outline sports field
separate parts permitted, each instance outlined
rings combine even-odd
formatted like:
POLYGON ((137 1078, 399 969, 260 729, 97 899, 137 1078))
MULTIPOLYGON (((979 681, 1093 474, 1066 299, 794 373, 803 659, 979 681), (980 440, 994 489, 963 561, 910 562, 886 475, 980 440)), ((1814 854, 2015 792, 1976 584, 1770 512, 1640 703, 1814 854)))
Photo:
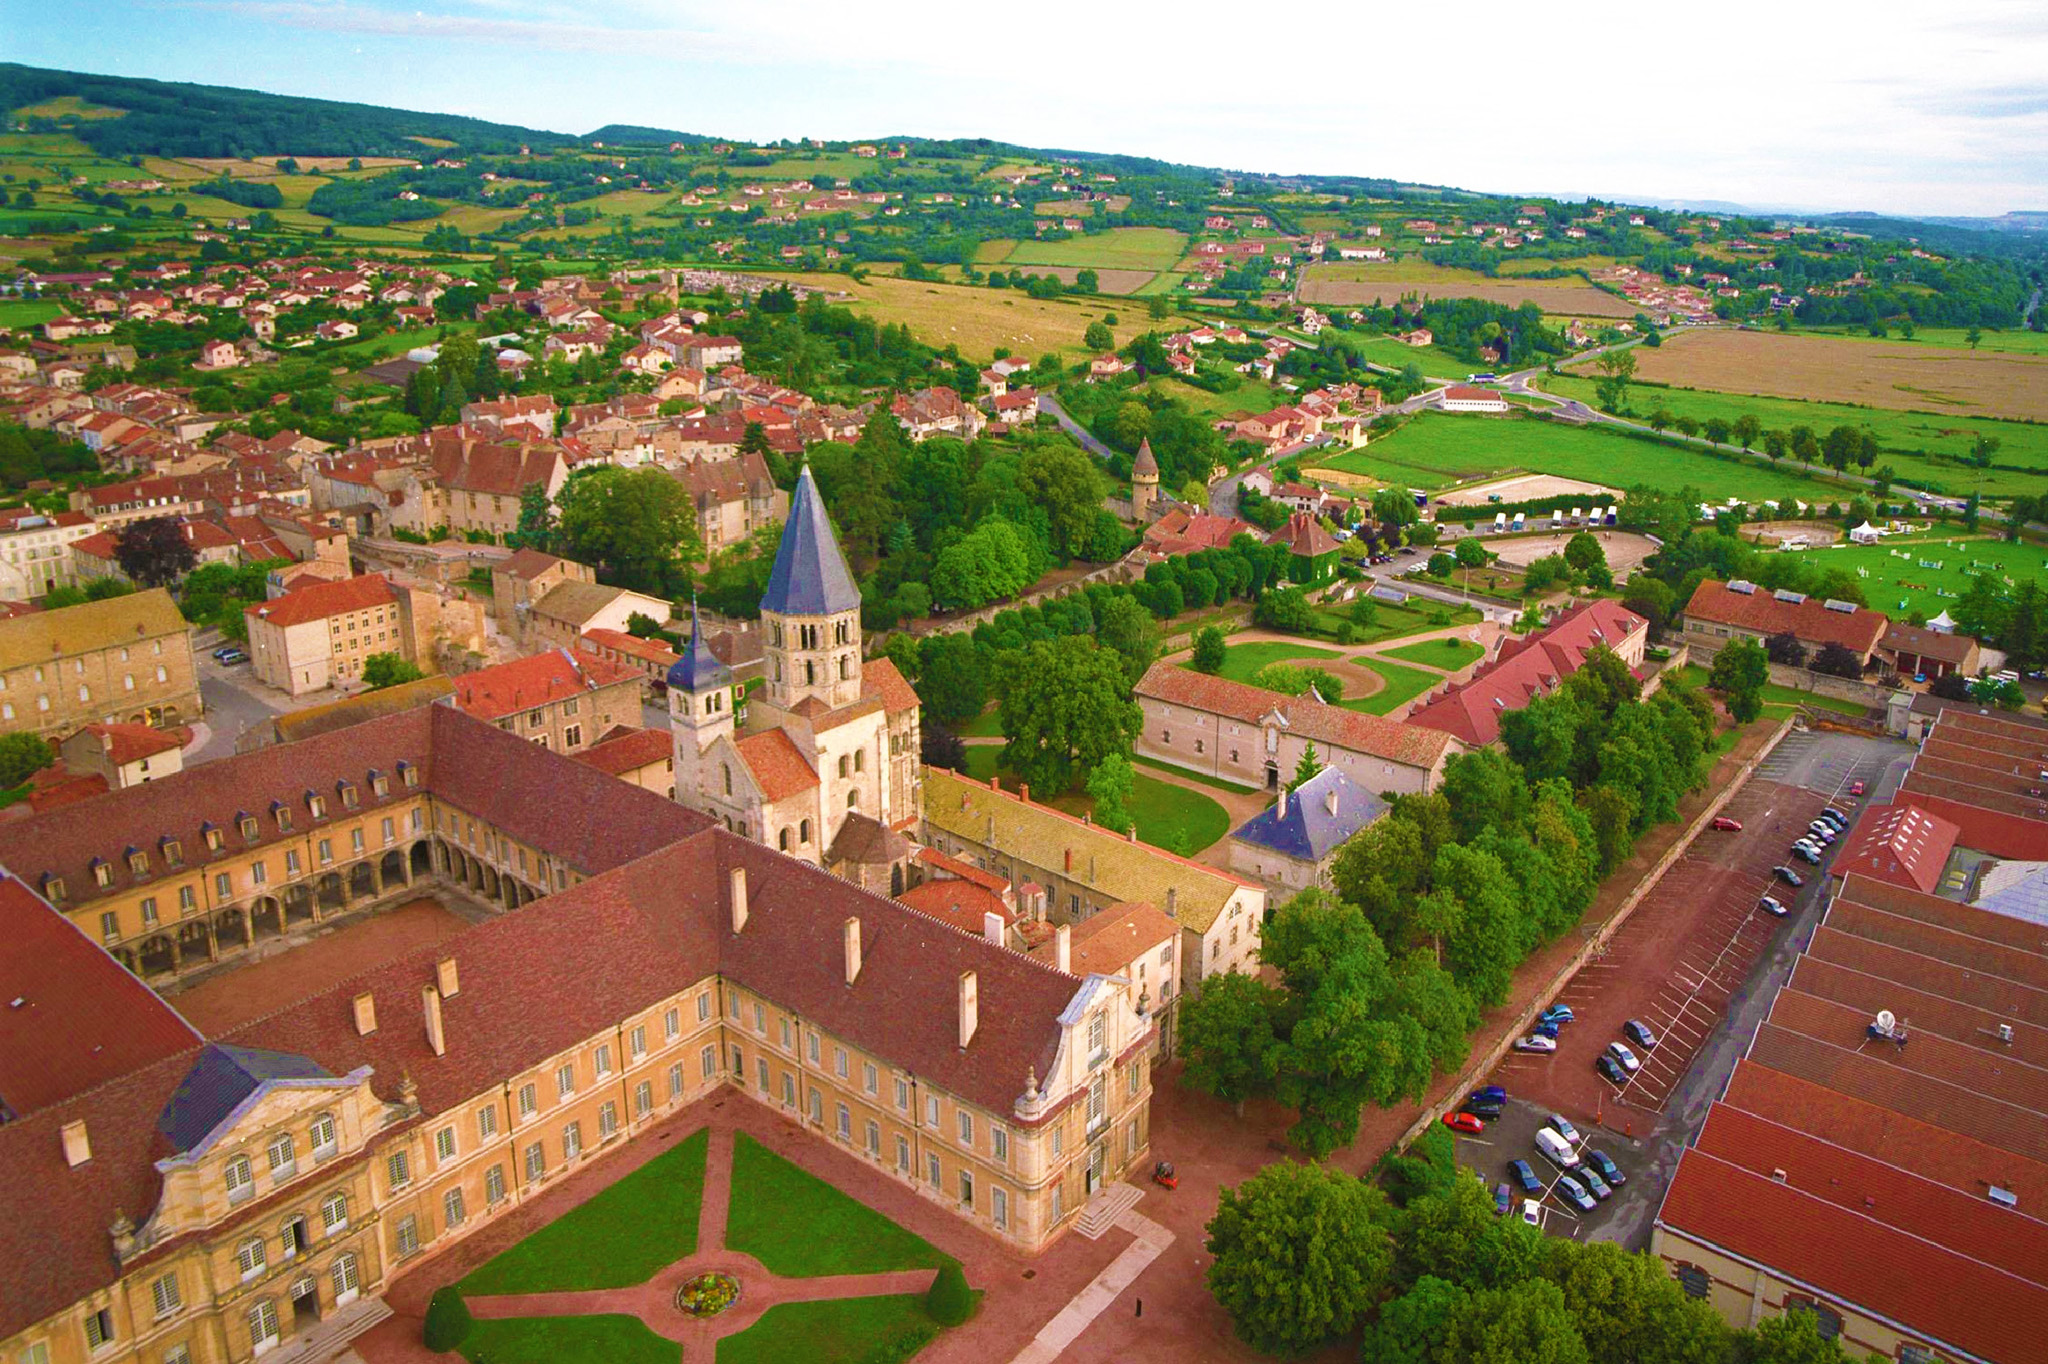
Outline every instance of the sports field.
POLYGON ((1514 306, 1533 301, 1550 314, 1592 317, 1630 317, 1637 309, 1626 300, 1595 288, 1581 279, 1495 280, 1474 272, 1398 262, 1382 265, 1350 262, 1314 265, 1303 269, 1301 296, 1305 301, 1336 306, 1355 306, 1377 302, 1390 303, 1408 293, 1427 298, 1472 298, 1514 306))
POLYGON ((2029 579, 2048 584, 2048 550, 2029 542, 2012 543, 1989 537, 1937 532, 1926 536, 1890 537, 1872 546, 1842 544, 1800 552, 1823 567, 1860 571, 1867 605, 1900 618, 1917 611, 1930 618, 1953 606, 1977 572, 1989 572, 2016 585, 2029 579))
POLYGON ((2048 356, 1826 337, 1712 329, 1676 336, 1658 348, 1637 348, 1638 377, 1653 382, 1732 393, 1748 393, 1814 401, 1862 403, 1875 407, 1932 411, 1955 415, 2048 420, 2048 356))
MULTIPOLYGON (((1992 498, 2048 492, 2048 425, 1973 417, 1943 416, 1842 403, 1807 402, 1782 398, 1744 396, 1686 388, 1633 387, 1628 402, 1637 421, 1658 408, 1702 422, 1715 417, 1730 421, 1753 414, 1767 429, 1788 430, 1797 425, 1809 426, 1820 436, 1839 424, 1871 429, 1884 448, 1878 463, 1891 465, 1898 474, 1957 497, 1975 491, 1992 498), (1964 462, 1980 434, 2000 441, 1990 469, 1978 469, 1964 462)), ((1594 380, 1559 375, 1537 381, 1542 390, 1597 406, 1594 380)))
POLYGON ((1082 235, 1055 241, 1020 241, 1011 249, 1003 263, 1015 268, 1034 265, 1085 268, 1159 271, 1173 266, 1186 250, 1186 235, 1169 228, 1116 228, 1106 233, 1082 235))
POLYGON ((1625 488, 1639 484, 1674 493, 1692 486, 1708 501, 1786 499, 1816 500, 1823 486, 1799 477, 1712 456, 1702 452, 1638 440, 1593 426, 1577 427, 1532 419, 1506 420, 1425 413, 1393 434, 1324 462, 1327 467, 1433 491, 1464 480, 1514 470, 1552 474, 1625 488))

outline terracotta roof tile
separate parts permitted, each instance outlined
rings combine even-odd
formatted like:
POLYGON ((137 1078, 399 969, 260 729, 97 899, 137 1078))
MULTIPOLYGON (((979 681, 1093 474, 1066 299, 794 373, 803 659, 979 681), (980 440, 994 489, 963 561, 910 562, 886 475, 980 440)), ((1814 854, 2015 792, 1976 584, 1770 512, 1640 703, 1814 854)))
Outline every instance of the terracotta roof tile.
POLYGON ((735 744, 766 801, 772 803, 818 786, 818 775, 784 730, 776 729, 740 738, 735 744))
POLYGON ((1748 593, 1733 591, 1726 582, 1708 579, 1702 582, 1684 608, 1685 616, 1769 635, 1789 632, 1808 644, 1837 643, 1867 657, 1891 623, 1885 614, 1860 607, 1853 612, 1830 611, 1818 597, 1794 603, 1778 600, 1770 590, 1759 587, 1748 593))
POLYGON ((1259 725, 1267 714, 1277 712, 1285 719, 1289 732, 1335 747, 1422 769, 1431 769, 1452 750, 1453 737, 1441 732, 1327 704, 1305 697, 1291 697, 1220 677, 1201 674, 1169 662, 1154 663, 1134 689, 1137 696, 1231 718, 1247 724, 1259 725))
POLYGON ((81 729, 101 740, 102 749, 114 764, 123 765, 183 747, 183 741, 177 734, 143 724, 110 722, 84 725, 81 729))
POLYGON ((365 574, 337 581, 313 583, 266 602, 250 604, 244 613, 280 627, 295 626, 329 618, 335 615, 386 605, 396 605, 399 595, 388 579, 376 574, 365 574))
POLYGON ((628 728, 622 733, 615 731, 596 745, 575 756, 575 760, 614 776, 673 759, 673 740, 669 731, 647 728, 628 728))
POLYGON ((454 704, 468 714, 481 720, 494 721, 605 687, 629 684, 637 689, 641 675, 635 670, 583 650, 550 649, 545 652, 459 675, 455 680, 454 704))
POLYGON ((1851 838, 1830 866, 1830 875, 1860 874, 1882 881, 1909 886, 1924 893, 1932 892, 1941 880, 1948 858, 1956 845, 1959 828, 1955 823, 1904 802, 1871 807, 1864 811, 1851 838))
POLYGON ((887 714, 896 715, 919 709, 921 703, 919 697, 891 660, 885 657, 865 661, 862 665, 863 692, 879 695, 887 714))

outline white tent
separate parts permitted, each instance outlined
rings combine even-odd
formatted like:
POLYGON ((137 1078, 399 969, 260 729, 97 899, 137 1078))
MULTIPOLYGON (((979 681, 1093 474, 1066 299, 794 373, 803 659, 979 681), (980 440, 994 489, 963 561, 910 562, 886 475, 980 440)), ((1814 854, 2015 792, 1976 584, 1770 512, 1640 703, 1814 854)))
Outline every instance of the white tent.
POLYGON ((1946 634, 1953 633, 1955 628, 1955 622, 1945 609, 1941 613, 1927 622, 1927 628, 1935 632, 1946 634))
POLYGON ((1858 526, 1850 530, 1848 534, 1850 540, 1857 544, 1874 544, 1878 542, 1881 532, 1867 520, 1858 526))

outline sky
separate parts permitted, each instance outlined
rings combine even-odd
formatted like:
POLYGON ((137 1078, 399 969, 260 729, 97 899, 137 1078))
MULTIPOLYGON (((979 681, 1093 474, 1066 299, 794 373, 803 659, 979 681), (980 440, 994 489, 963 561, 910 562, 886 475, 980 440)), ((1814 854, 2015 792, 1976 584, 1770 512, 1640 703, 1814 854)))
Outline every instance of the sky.
POLYGON ((1412 4, 1319 0, 1269 9, 1201 0, 1043 0, 1003 7, 911 0, 416 0, 0 0, 0 59, 51 67, 201 82, 462 114, 578 134, 615 121, 741 139, 983 136, 1028 146, 1135 154, 1241 171, 1364 175, 1506 193, 1726 201, 1762 208, 1968 215, 2048 208, 2048 5, 2039 0, 1729 0, 1717 6, 1599 0, 1569 6, 1412 4))

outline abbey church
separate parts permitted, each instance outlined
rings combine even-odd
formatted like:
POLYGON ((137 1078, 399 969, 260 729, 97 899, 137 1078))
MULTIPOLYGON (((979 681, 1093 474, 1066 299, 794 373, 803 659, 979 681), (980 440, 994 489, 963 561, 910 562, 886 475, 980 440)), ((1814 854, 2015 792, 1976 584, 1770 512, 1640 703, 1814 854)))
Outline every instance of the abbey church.
POLYGON ((693 614, 691 640, 667 677, 678 801, 717 818, 729 829, 880 893, 900 893, 922 808, 918 696, 890 661, 861 658, 860 595, 808 466, 801 472, 761 609, 766 684, 747 701, 744 726, 737 721, 732 671, 713 655, 693 614))

